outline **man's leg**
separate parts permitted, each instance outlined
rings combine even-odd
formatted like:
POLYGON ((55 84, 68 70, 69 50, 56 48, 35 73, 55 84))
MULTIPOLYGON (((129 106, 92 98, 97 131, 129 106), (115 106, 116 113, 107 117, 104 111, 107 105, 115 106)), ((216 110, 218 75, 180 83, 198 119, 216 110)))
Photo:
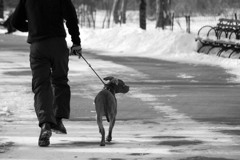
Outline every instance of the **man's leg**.
POLYGON ((52 89, 50 81, 51 73, 51 64, 49 59, 44 50, 45 46, 43 42, 38 42, 31 44, 30 60, 30 64, 32 72, 32 90, 34 93, 34 105, 37 116, 39 121, 39 125, 41 128, 40 136, 39 137, 38 144, 40 147, 44 147, 49 146, 50 142, 50 138, 52 134, 51 127, 51 126, 56 125, 56 120, 53 111, 53 106, 52 108, 53 100, 53 96, 52 89))
POLYGON ((70 87, 68 84, 68 70, 69 52, 65 39, 66 38, 53 38, 46 40, 44 44, 45 48, 45 52, 49 57, 50 61, 51 75, 51 83, 53 95, 53 113, 56 120, 56 125, 53 125, 52 128, 56 133, 66 134, 67 132, 62 122, 62 118, 68 119, 70 114, 70 87))
MULTIPOLYGON (((70 89, 69 85, 65 83, 65 85, 62 81, 62 83, 57 82, 53 82, 53 93, 54 99, 53 97, 54 103, 53 101, 54 113, 55 117, 60 119, 65 118, 65 119, 69 119, 70 111, 70 95, 71 97, 70 89)), ((54 79, 53 81, 55 81, 54 79)))
POLYGON ((50 63, 47 57, 45 57, 43 52, 41 52, 41 48, 42 48, 41 42, 38 43, 38 42, 31 45, 30 62, 30 64, 32 72, 32 90, 34 93, 34 105, 37 116, 39 121, 39 124, 40 128, 43 123, 49 123, 56 124, 55 116, 54 115, 52 106, 53 102, 53 95, 50 81, 51 73, 50 67, 50 63))
POLYGON ((70 111, 70 99, 71 95, 70 91, 70 87, 68 84, 68 72, 69 52, 65 39, 61 38, 56 38, 52 44, 52 45, 56 47, 52 47, 56 50, 52 53, 52 77, 53 97, 53 102, 54 114, 57 120, 58 119, 63 119, 61 118, 69 119, 70 111))

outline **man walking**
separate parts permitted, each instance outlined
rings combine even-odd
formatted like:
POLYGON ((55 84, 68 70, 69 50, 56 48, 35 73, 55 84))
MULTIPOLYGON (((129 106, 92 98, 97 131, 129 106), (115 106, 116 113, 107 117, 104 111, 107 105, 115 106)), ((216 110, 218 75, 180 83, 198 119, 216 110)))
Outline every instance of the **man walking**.
POLYGON ((70 112, 70 88, 68 84, 68 71, 69 51, 65 40, 66 34, 64 27, 64 21, 66 21, 66 25, 72 41, 73 45, 71 48, 71 54, 77 54, 81 57, 81 43, 77 17, 76 12, 71 0, 20 0, 18 5, 16 8, 12 18, 12 24, 17 30, 29 32, 27 42, 30 43, 30 64, 32 72, 32 90, 34 94, 34 106, 41 130, 38 145, 42 147, 49 146, 51 134, 53 130, 57 133, 68 134, 62 122, 63 118, 68 119, 70 112))

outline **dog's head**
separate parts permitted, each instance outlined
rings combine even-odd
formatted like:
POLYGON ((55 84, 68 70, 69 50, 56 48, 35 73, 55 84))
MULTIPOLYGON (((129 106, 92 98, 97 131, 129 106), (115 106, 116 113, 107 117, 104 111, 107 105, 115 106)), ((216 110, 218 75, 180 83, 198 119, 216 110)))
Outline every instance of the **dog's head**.
POLYGON ((109 88, 109 89, 114 91, 114 93, 127 93, 129 90, 129 86, 126 85, 123 81, 123 80, 112 77, 105 77, 104 80, 107 81, 109 80, 109 83, 106 84, 107 88, 109 88))

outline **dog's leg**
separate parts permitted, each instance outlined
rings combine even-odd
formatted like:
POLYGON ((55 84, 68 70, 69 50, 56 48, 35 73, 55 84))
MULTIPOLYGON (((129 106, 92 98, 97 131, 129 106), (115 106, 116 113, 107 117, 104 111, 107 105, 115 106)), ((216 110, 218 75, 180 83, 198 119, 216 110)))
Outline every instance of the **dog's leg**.
POLYGON ((110 142, 112 141, 112 131, 115 124, 115 116, 111 116, 113 117, 110 117, 109 131, 108 135, 106 139, 109 143, 110 142))
POLYGON ((97 116, 97 123, 99 128, 99 132, 101 133, 102 138, 101 139, 100 146, 105 146, 105 132, 102 121, 102 116, 98 115, 97 116))

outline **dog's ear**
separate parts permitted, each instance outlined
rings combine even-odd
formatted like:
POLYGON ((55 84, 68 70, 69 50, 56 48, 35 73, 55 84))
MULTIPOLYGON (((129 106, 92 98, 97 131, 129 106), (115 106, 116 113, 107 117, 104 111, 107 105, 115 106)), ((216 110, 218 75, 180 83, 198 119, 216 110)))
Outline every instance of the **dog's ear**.
POLYGON ((105 77, 104 80, 107 81, 108 80, 110 81, 115 78, 111 76, 107 76, 109 77, 105 77))
POLYGON ((111 76, 107 77, 104 78, 105 81, 109 80, 110 82, 115 84, 118 85, 118 79, 111 76))
POLYGON ((116 84, 117 86, 118 84, 118 79, 117 78, 113 78, 111 81, 111 82, 116 84))

